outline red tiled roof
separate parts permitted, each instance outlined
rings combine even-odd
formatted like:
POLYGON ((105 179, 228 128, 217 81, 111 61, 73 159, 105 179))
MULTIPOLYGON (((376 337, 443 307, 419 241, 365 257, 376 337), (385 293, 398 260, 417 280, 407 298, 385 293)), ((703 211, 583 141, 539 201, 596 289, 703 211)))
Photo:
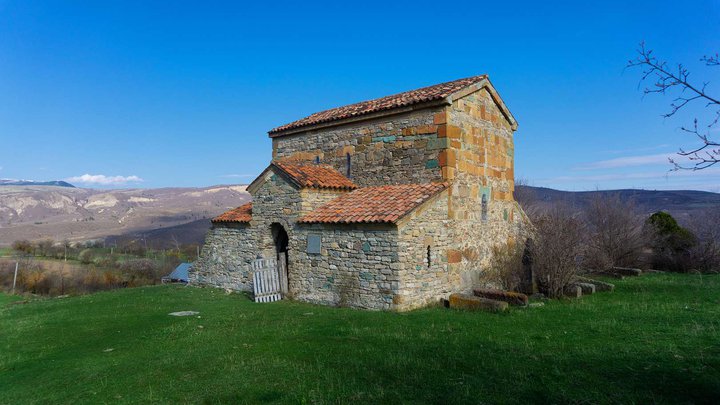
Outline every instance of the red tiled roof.
POLYGON ((296 182, 302 187, 347 190, 355 190, 357 187, 354 183, 331 166, 320 164, 277 162, 273 162, 274 165, 296 182))
POLYGON ((341 196, 322 206, 300 219, 300 223, 395 223, 414 209, 438 193, 447 188, 447 183, 430 183, 423 184, 392 185, 360 188, 348 194, 341 196))
POLYGON ((330 122, 396 108, 443 99, 466 87, 486 79, 488 75, 479 75, 409 91, 376 99, 353 104, 318 112, 301 119, 275 128, 268 132, 270 137, 279 136, 281 132, 288 130, 316 124, 330 122))
POLYGON ((248 203, 241 206, 226 212, 216 217, 211 220, 212 223, 249 223, 252 219, 252 203, 248 203))

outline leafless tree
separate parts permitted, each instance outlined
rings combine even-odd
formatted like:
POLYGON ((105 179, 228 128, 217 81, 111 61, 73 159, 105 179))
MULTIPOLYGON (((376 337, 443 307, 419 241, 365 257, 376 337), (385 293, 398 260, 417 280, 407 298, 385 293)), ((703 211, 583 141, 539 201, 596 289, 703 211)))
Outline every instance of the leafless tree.
POLYGON ((688 227, 697 239, 697 243, 690 248, 689 255, 690 265, 696 269, 705 272, 720 272, 720 207, 714 207, 708 209, 701 213, 692 217, 689 222, 688 227))
MULTIPOLYGON (((640 43, 637 58, 628 61, 627 67, 641 67, 643 75, 641 81, 652 83, 643 89, 644 94, 666 94, 673 91, 678 94, 671 103, 669 111, 662 116, 667 117, 672 117, 680 110, 692 103, 697 102, 705 103, 705 107, 711 110, 713 115, 707 123, 699 126, 697 117, 691 127, 683 126, 682 131, 695 136, 701 141, 701 145, 687 150, 681 148, 677 154, 690 160, 690 165, 686 165, 670 158, 670 163, 674 165, 674 170, 701 170, 712 166, 720 162, 720 142, 712 139, 710 135, 711 130, 720 120, 720 98, 711 96, 707 91, 708 81, 701 84, 689 81, 690 72, 683 64, 671 65, 655 56, 652 50, 646 48, 644 43, 640 43)), ((717 54, 703 57, 699 60, 709 67, 720 67, 720 56, 717 54)))
POLYGON ((535 204, 537 197, 535 192, 532 188, 531 190, 529 182, 526 178, 516 178, 515 181, 514 198, 526 212, 531 211, 535 208, 535 204))
POLYGON ((588 226, 589 235, 587 240, 586 265, 601 271, 613 266, 639 266, 646 243, 643 230, 644 221, 642 216, 637 211, 632 201, 625 201, 617 194, 608 196, 597 195, 591 201, 585 213, 585 220, 588 226))
POLYGON ((174 248, 175 252, 179 254, 180 252, 181 245, 178 239, 174 233, 172 234, 171 235, 171 241, 174 248))
POLYGON ((536 274, 539 289, 552 297, 558 297, 562 295, 565 287, 570 283, 580 269, 583 247, 583 223, 572 211, 561 206, 557 206, 533 220, 536 230, 531 252, 533 263, 533 268, 536 274))

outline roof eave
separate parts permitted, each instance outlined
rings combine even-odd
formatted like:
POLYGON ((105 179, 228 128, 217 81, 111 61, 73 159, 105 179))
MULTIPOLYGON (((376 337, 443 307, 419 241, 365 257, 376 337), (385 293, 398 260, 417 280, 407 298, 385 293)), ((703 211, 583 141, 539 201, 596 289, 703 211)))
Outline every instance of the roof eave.
POLYGON ((267 133, 270 138, 275 138, 292 135, 313 130, 322 129, 375 119, 433 107, 441 105, 449 105, 449 98, 442 98, 434 100, 427 101, 400 107, 396 107, 371 113, 324 122, 306 125, 275 132, 271 131, 267 133))
POLYGON ((211 220, 211 223, 214 224, 248 224, 252 221, 246 221, 232 220, 234 221, 226 220, 211 220))

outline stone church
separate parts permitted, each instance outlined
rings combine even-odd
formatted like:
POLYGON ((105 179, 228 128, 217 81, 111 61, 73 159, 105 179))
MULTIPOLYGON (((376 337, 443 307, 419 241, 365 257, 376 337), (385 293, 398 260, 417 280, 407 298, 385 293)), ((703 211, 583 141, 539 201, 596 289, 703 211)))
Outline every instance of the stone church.
POLYGON ((495 247, 523 242, 528 228, 528 219, 513 198, 514 181, 513 168, 515 120, 485 74, 444 83, 319 112, 271 130, 272 162, 248 187, 253 201, 214 218, 200 257, 189 274, 191 283, 252 292, 253 272, 251 265, 256 258, 277 258, 283 265, 288 298, 322 304, 402 311, 434 303, 454 292, 466 292, 479 282, 479 275, 488 267, 495 247))

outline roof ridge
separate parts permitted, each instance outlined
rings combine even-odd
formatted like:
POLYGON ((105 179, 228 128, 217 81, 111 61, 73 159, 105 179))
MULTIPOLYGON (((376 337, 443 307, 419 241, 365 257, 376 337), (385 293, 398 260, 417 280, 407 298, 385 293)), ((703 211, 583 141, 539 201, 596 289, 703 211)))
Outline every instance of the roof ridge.
POLYGON ((279 136, 279 133, 287 130, 329 122, 337 121, 348 118, 365 115, 375 112, 390 110, 400 107, 418 104, 442 99, 466 87, 488 78, 487 74, 483 74, 454 80, 376 98, 336 107, 316 112, 298 120, 271 129, 268 133, 271 137, 279 136))

